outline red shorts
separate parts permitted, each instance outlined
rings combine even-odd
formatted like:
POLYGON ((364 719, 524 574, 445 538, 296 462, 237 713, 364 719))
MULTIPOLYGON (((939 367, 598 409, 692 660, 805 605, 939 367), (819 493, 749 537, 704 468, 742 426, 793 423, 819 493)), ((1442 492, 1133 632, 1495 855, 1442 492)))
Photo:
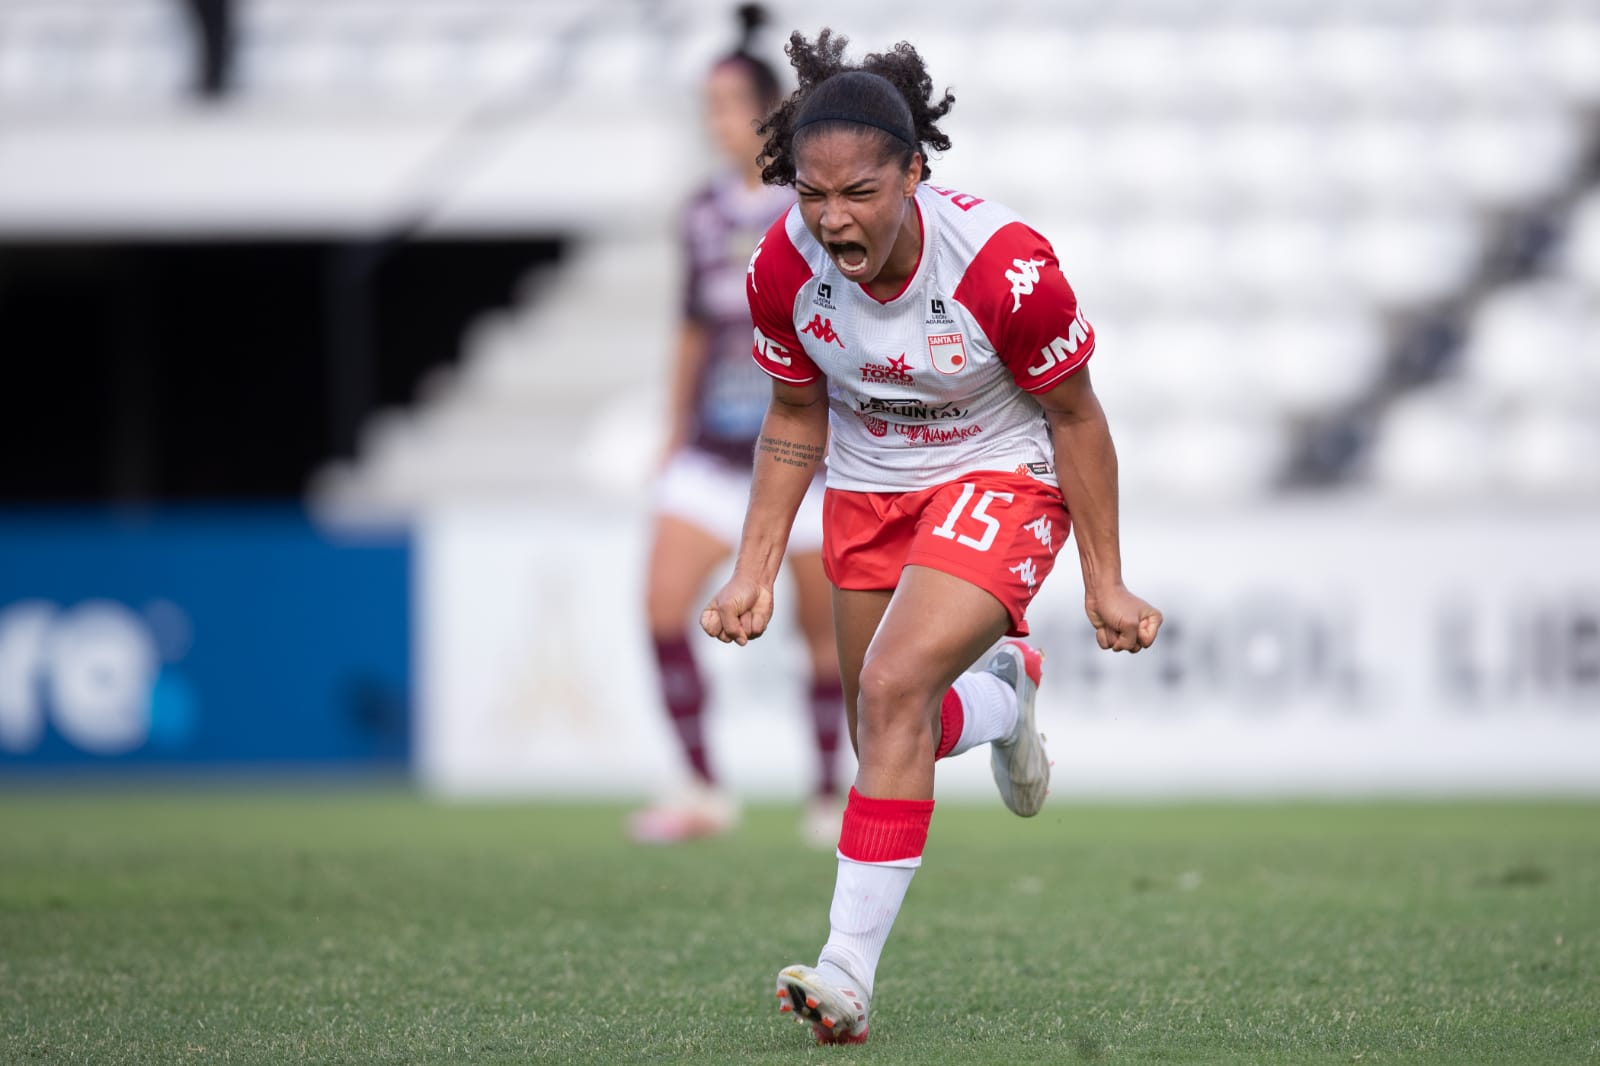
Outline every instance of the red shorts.
POLYGON ((896 588, 903 566, 921 565, 955 576, 989 592, 1006 608, 1012 623, 1011 635, 1027 635, 1025 610, 1052 567, 1068 536, 1071 522, 1059 490, 1024 475, 982 470, 960 480, 922 490, 895 493, 855 492, 828 489, 825 497, 823 561, 828 578, 837 589, 883 590, 896 588))

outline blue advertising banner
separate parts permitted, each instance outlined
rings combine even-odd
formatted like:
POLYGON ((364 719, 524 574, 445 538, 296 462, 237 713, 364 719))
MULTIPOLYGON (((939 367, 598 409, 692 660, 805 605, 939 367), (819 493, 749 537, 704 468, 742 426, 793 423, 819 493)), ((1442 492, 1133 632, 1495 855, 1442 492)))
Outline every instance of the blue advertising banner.
POLYGON ((218 510, 133 519, 96 514, 0 518, 0 774, 35 768, 173 769, 222 765, 401 768, 410 758, 410 545, 404 537, 334 539, 316 529, 297 511, 218 510))

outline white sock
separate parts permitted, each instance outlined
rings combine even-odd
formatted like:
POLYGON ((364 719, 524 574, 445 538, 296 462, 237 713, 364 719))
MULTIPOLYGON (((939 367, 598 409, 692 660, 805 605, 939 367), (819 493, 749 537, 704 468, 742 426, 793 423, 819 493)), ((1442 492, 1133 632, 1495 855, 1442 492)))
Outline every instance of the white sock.
POLYGON ((835 890, 830 912, 831 934, 820 954, 817 969, 830 979, 847 987, 860 984, 859 990, 870 998, 881 953, 921 857, 882 863, 857 862, 840 855, 835 890))
POLYGON ((1010 737, 1016 727, 1018 709, 1015 689, 993 674, 982 671, 959 675, 952 687, 961 701, 964 720, 960 737, 948 755, 959 755, 981 744, 1010 737))

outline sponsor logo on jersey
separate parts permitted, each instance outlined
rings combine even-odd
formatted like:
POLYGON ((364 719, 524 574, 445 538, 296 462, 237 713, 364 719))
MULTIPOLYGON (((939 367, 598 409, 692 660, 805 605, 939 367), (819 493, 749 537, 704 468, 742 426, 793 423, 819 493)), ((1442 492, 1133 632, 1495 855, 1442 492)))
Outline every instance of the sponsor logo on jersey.
POLYGON ((920 424, 897 424, 892 427, 898 435, 904 438, 912 445, 943 445, 959 443, 977 436, 983 431, 980 425, 956 426, 948 427, 920 424))
POLYGON ((876 438, 882 438, 887 435, 889 424, 883 419, 864 413, 857 413, 869 433, 876 438))
POLYGON ((1030 376, 1035 377, 1041 376, 1061 364, 1070 363, 1082 344, 1088 339, 1089 327, 1080 310, 1069 327, 1066 337, 1058 337, 1040 350, 1040 362, 1028 366, 1027 371, 1030 376))
POLYGON ((756 356, 786 367, 792 366, 792 359, 786 348, 768 338, 757 326, 754 330, 754 348, 756 356))
POLYGON ((750 257, 747 269, 747 277, 753 291, 759 291, 758 287, 755 280, 756 262, 763 248, 765 237, 757 243, 750 257))
POLYGON ((858 401, 858 412, 885 415, 897 420, 911 422, 933 422, 965 417, 969 410, 957 406, 955 402, 931 403, 915 398, 885 398, 870 397, 858 401))
POLYGON ((831 311, 837 309, 831 298, 831 283, 822 283, 817 286, 817 291, 813 299, 813 306, 821 307, 831 311))
POLYGON ((1018 464, 1013 473, 1021 476, 1031 476, 1037 478, 1045 478, 1054 474, 1053 464, 1049 462, 1031 462, 1018 464))
POLYGON ((938 298, 932 298, 929 303, 929 314, 925 324, 932 326, 946 326, 953 325, 955 320, 948 312, 945 300, 938 298))
POLYGON ((867 363, 861 366, 861 379, 864 383, 875 384, 892 384, 909 385, 914 384, 914 378, 909 372, 909 363, 903 353, 900 357, 891 358, 887 365, 867 363))
POLYGON ((1005 270, 1005 277, 1010 284, 1013 297, 1013 313, 1020 309, 1022 297, 1032 294, 1040 278, 1039 268, 1045 265, 1045 260, 1037 258, 1025 260, 1018 258, 1013 260, 1013 269, 1005 270))
POLYGON ((965 212, 985 202, 982 198, 959 192, 949 188, 934 187, 929 185, 929 191, 949 199, 954 206, 965 212))
POLYGON ((843 350, 846 346, 832 327, 831 320, 820 315, 814 315, 811 321, 800 332, 813 335, 826 344, 836 344, 843 350))
POLYGON ((961 332, 929 335, 928 340, 930 358, 935 369, 944 375, 953 375, 966 367, 968 360, 964 345, 964 338, 961 332))

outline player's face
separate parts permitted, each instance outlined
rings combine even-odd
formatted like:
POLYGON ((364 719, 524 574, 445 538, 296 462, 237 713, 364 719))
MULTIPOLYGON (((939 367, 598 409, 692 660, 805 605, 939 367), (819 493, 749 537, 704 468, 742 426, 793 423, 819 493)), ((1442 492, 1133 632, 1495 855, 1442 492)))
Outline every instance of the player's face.
POLYGON ((909 170, 902 170, 896 157, 883 151, 882 139, 870 131, 842 130, 822 133, 801 141, 795 151, 795 185, 802 215, 811 235, 827 250, 842 275, 861 284, 891 287, 903 281, 915 267, 920 248, 920 229, 911 200, 921 176, 921 155, 915 155, 909 170))
POLYGON ((763 116, 755 87, 748 73, 732 62, 714 67, 707 80, 705 100, 707 123, 716 146, 729 162, 739 166, 751 165, 763 147, 763 140, 756 132, 756 125, 763 116))

